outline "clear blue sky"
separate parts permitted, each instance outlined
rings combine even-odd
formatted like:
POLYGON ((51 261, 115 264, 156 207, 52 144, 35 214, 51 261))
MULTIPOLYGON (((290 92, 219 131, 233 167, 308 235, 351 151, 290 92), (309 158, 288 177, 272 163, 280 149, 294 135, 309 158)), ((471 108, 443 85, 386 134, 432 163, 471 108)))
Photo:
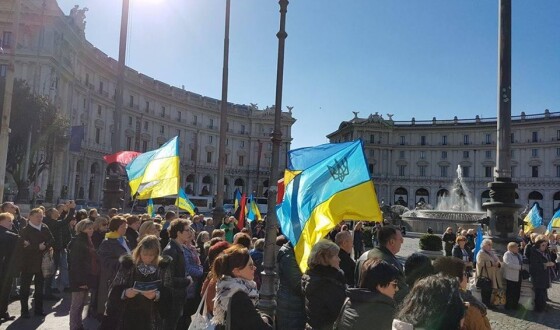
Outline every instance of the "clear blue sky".
MULTIPOLYGON (((352 111, 359 111, 359 117, 366 117, 371 113, 394 114, 393 120, 429 120, 434 116, 441 119, 473 118, 478 114, 483 118, 496 117, 498 0, 291 0, 288 7, 283 106, 294 106, 293 115, 298 119, 293 128, 293 148, 327 143, 325 135, 337 129, 341 121, 353 118, 352 111)), ((221 99, 225 0, 131 0, 127 65, 138 71, 162 81, 206 96, 221 99)), ((523 111, 529 114, 560 110, 560 0, 513 0, 512 115, 518 115, 523 111)), ((231 0, 231 13, 229 77, 229 101, 240 104, 257 103, 260 108, 274 104, 279 22, 279 6, 277 0, 231 0)), ((90 42, 113 58, 117 58, 120 26, 121 4, 120 0, 57 0, 65 14, 76 4, 88 7, 86 37, 90 42)))

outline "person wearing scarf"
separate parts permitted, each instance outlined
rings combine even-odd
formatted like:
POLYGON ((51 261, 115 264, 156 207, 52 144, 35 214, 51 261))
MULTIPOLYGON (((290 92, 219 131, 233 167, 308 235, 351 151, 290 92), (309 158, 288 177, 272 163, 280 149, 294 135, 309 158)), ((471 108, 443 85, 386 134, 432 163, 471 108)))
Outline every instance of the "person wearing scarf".
POLYGON ((103 315, 105 311, 105 303, 106 303, 109 291, 109 287, 116 274, 120 264, 119 261, 120 256, 131 253, 126 241, 123 236, 126 232, 127 226, 127 222, 125 218, 121 216, 114 216, 109 223, 109 232, 106 233, 105 240, 101 243, 97 252, 100 264, 100 278, 98 292, 97 309, 97 313, 103 315))
POLYGON ((536 239, 531 255, 530 262, 530 267, 529 269, 535 294, 534 309, 535 312, 544 312, 546 307, 547 294, 547 290, 551 285, 551 273, 555 263, 551 261, 547 250, 548 248, 548 239, 543 235, 539 235, 536 239))
POLYGON ((261 315, 256 308, 258 300, 258 292, 256 284, 253 280, 255 267, 247 249, 240 245, 233 245, 227 249, 219 256, 215 259, 212 269, 214 277, 218 279, 214 301, 212 324, 216 326, 216 330, 228 329, 233 330, 251 330, 272 329, 271 320, 265 315, 261 315))
POLYGON ((69 257, 69 272, 70 288, 72 292, 72 297, 70 311, 70 330, 84 329, 82 321, 82 312, 87 299, 89 290, 95 289, 96 280, 99 270, 96 253, 91 238, 93 231, 93 222, 87 219, 79 222, 75 227, 77 235, 72 239, 68 245, 69 257))
POLYGON ((488 308, 494 308, 495 306, 491 304, 492 289, 503 288, 503 284, 499 283, 500 279, 498 275, 501 265, 499 259, 492 251, 493 242, 489 239, 484 239, 481 245, 481 249, 478 253, 476 259, 476 268, 477 278, 481 276, 489 278, 492 283, 492 287, 490 288, 481 289, 481 295, 482 301, 488 308))

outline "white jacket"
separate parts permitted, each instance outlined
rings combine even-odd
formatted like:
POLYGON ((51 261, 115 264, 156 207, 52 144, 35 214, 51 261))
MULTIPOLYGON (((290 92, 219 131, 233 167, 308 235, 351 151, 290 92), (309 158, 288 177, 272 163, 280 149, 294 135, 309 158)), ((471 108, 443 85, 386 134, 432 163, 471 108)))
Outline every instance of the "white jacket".
MULTIPOLYGON (((522 268, 522 265, 519 260, 518 256, 507 250, 503 257, 504 265, 503 274, 505 279, 511 281, 516 282, 520 280, 520 272, 522 268)), ((522 258, 520 254, 518 255, 522 258)))

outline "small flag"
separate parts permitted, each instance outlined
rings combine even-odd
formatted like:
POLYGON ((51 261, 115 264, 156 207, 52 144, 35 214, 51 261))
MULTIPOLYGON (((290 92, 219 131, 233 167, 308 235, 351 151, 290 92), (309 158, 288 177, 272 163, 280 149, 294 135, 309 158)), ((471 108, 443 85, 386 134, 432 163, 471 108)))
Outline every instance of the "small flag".
POLYGON ((195 214, 195 206, 188 198, 186 194, 183 189, 184 188, 179 188, 178 194, 175 205, 179 208, 184 210, 188 212, 191 216, 195 214))
POLYGON ((247 207, 248 211, 246 212, 247 214, 247 220, 251 222, 253 221, 262 219, 258 206, 254 197, 253 194, 251 194, 247 203, 247 207))
POLYGON ((238 222, 237 221, 237 226, 239 230, 243 229, 245 226, 246 207, 246 203, 247 199, 245 193, 243 193, 241 197, 240 201, 234 215, 238 222))
POLYGON ((477 255, 481 249, 481 247, 483 239, 483 234, 481 226, 478 226, 475 241, 475 247, 473 253, 474 258, 476 261, 477 255))
POLYGON ((558 228, 560 228, 560 207, 554 214, 552 218, 548 224, 547 230, 546 234, 552 233, 553 227, 558 228))
POLYGON ((141 153, 133 151, 120 151, 116 153, 111 155, 107 155, 103 156, 103 158, 107 164, 111 164, 116 162, 125 165, 127 165, 137 157, 141 154, 141 153))
POLYGON ((240 191, 237 187, 234 193, 234 213, 235 213, 240 205, 242 196, 240 191))
POLYGON ((146 207, 147 212, 150 216, 151 218, 155 217, 155 213, 153 201, 151 198, 148 200, 147 209, 146 207))
POLYGON ((540 214, 538 206, 538 203, 534 203, 533 207, 531 209, 525 217, 523 221, 526 223, 524 229, 526 233, 532 231, 537 228, 543 224, 543 220, 540 214))

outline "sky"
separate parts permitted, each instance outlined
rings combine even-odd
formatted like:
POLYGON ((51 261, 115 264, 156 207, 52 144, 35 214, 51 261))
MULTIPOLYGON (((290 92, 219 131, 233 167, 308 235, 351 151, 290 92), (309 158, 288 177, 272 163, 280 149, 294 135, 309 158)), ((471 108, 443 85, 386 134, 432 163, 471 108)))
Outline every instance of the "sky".
MULTIPOLYGON (((292 128, 293 148, 316 145, 328 142, 326 135, 335 131, 343 120, 351 120, 356 110, 363 119, 373 113, 392 114, 395 121, 442 119, 471 119, 478 115, 483 119, 497 116, 498 0, 291 0, 287 10, 284 79, 282 107, 293 106, 293 115, 297 120, 292 128)), ((126 65, 137 71, 169 84, 209 97, 220 99, 223 59, 225 0, 130 0, 131 5, 129 23, 126 65)), ((543 113, 545 109, 560 112, 560 0, 513 0, 512 27, 512 115, 543 113)), ((231 0, 231 7, 228 102, 240 104, 256 103, 260 109, 275 104, 276 77, 278 54, 279 6, 277 0, 231 0)), ((75 4, 90 8, 86 15, 86 39, 114 59, 118 58, 121 0, 56 0, 66 15, 75 4)))

